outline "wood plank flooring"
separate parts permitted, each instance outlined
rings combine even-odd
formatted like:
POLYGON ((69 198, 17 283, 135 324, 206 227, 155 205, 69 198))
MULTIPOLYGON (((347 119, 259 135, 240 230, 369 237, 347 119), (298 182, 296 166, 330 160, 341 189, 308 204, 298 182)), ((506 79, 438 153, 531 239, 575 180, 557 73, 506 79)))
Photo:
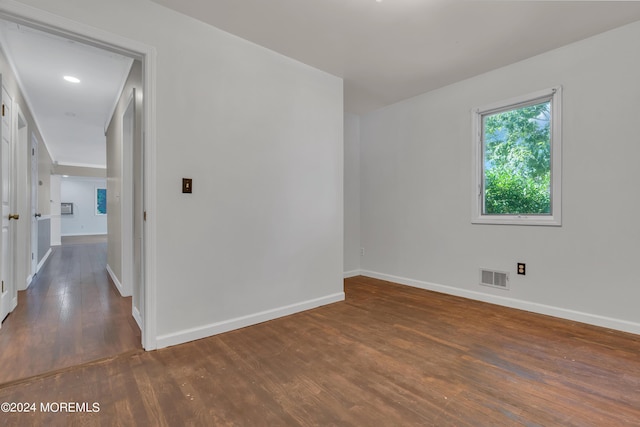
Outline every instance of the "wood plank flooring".
POLYGON ((27 290, 18 293, 18 307, 4 321, 0 330, 0 384, 5 383, 123 353, 141 349, 140 332, 131 315, 131 298, 122 298, 110 280, 106 271, 106 243, 92 244, 73 244, 56 247, 45 265, 27 290))
POLYGON ((1 414, 5 426, 45 425, 50 426, 398 426, 640 426, 640 336, 628 334, 407 287, 368 278, 358 277, 345 280, 345 301, 221 335, 157 351, 124 355, 106 361, 88 364, 58 374, 0 388, 0 402, 35 402, 38 406, 36 413, 1 414), (44 402, 97 402, 101 411, 90 413, 42 413, 39 405, 44 402))

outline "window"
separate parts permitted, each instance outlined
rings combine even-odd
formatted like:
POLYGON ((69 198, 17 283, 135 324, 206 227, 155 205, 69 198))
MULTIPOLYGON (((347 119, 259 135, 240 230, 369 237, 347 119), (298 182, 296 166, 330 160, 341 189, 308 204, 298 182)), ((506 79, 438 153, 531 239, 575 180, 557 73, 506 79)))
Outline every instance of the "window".
POLYGON ((538 225, 561 225, 561 86, 473 110, 474 167, 473 206, 472 223, 538 225))

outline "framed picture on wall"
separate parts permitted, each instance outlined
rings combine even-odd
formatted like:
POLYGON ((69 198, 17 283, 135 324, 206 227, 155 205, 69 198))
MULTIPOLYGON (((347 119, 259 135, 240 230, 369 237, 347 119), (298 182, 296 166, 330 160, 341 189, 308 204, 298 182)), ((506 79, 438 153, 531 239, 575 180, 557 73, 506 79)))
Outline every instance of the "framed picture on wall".
POLYGON ((107 203, 106 188, 97 188, 96 186, 95 193, 95 204, 96 208, 95 215, 107 215, 107 203))

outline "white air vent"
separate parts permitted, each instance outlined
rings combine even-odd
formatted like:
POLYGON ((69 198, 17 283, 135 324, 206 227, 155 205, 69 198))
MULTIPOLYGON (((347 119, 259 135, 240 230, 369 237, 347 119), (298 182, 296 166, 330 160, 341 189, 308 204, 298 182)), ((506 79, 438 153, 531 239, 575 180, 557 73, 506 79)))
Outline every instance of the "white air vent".
POLYGON ((480 284, 482 285, 494 287, 502 289, 509 289, 508 282, 508 273, 499 271, 484 269, 480 269, 480 284))

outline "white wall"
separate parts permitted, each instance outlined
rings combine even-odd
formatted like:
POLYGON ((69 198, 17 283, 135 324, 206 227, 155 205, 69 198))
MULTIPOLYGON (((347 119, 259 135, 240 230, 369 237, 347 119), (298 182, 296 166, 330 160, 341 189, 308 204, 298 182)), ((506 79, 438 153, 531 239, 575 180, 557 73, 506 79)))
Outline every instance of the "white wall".
POLYGON ((96 215, 95 200, 95 192, 96 188, 106 188, 106 178, 77 177, 62 177, 60 184, 60 199, 62 203, 73 203, 73 215, 61 215, 61 236, 90 235, 99 235, 107 233, 107 215, 96 215))
POLYGON ((347 113, 345 114, 344 135, 344 272, 346 277, 358 274, 360 267, 360 133, 360 123, 359 116, 347 113))
POLYGON ((25 0, 20 2, 156 47, 156 92, 157 139, 155 143, 157 177, 156 206, 149 212, 157 231, 156 272, 158 346, 170 345, 343 298, 343 97, 342 80, 145 0, 25 0), (181 194, 181 178, 193 178, 193 195, 181 194))
MULTIPOLYGON (((138 59, 133 63, 106 131, 106 150, 108 201, 108 211, 118 213, 114 215, 109 215, 108 222, 109 245, 107 255, 107 264, 114 277, 114 282, 123 285, 122 290, 126 295, 130 295, 131 279, 123 277, 123 270, 127 268, 122 263, 127 237, 123 235, 123 226, 125 226, 123 206, 125 200, 129 195, 127 188, 123 186, 123 177, 125 168, 123 152, 131 152, 131 147, 124 147, 123 140, 122 115, 127 107, 131 93, 135 89, 140 96, 136 96, 136 120, 138 124, 142 122, 141 96, 142 92, 142 63, 138 59)), ((136 141, 141 144, 142 138, 142 130, 136 133, 136 141)))
POLYGON ((640 190, 638 116, 640 112, 640 23, 636 23, 399 103, 361 117, 361 214, 362 246, 366 249, 361 265, 366 274, 447 292, 640 333, 640 288, 634 267, 640 258, 640 190), (563 227, 471 225, 471 108, 550 87, 563 84, 563 227), (510 271, 511 291, 496 290, 478 285, 480 267, 510 271), (517 276, 515 270, 517 261, 527 263, 527 276, 517 276))

